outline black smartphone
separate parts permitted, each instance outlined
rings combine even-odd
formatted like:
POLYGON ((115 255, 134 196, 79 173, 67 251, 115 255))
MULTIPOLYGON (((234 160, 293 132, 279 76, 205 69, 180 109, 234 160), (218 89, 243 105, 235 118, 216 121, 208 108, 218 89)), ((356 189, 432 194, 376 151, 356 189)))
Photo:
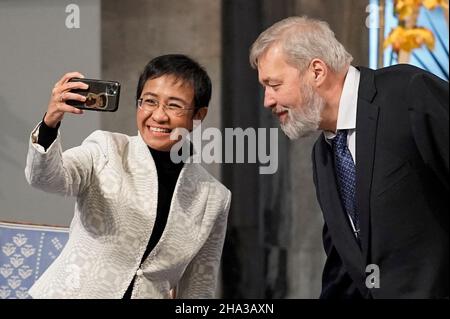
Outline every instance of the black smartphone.
POLYGON ((116 81, 108 81, 95 79, 77 78, 73 78, 68 81, 71 82, 76 82, 80 81, 89 85, 88 90, 75 89, 70 92, 86 96, 86 102, 74 100, 67 100, 66 103, 80 109, 99 111, 106 111, 113 112, 117 110, 119 105, 120 89, 120 83, 116 81))

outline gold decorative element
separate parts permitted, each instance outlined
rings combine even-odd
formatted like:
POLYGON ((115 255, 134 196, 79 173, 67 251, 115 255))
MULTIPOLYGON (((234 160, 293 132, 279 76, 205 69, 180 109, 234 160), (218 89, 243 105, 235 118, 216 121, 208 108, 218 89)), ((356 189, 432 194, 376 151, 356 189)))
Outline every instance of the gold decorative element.
POLYGON ((431 31, 425 28, 421 27, 409 28, 405 28, 401 26, 396 27, 398 28, 393 29, 387 38, 385 39, 384 46, 385 47, 392 45, 392 49, 398 54, 401 50, 408 52, 410 52, 414 49, 419 48, 423 45, 426 45, 430 50, 434 50, 435 39, 431 31))
POLYGON ((434 50, 435 38, 432 32, 426 28, 417 26, 416 24, 420 9, 422 6, 429 10, 433 10, 439 7, 441 7, 444 11, 448 23, 448 18, 449 0, 395 0, 395 12, 399 21, 398 26, 392 30, 384 42, 384 49, 392 45, 392 50, 398 54, 398 63, 408 63, 410 56, 412 50, 419 48, 423 45, 427 46, 429 50, 434 50))
POLYGON ((395 3, 395 11, 397 15, 399 20, 405 21, 406 20, 415 14, 419 9, 422 4, 422 0, 396 0, 395 3))

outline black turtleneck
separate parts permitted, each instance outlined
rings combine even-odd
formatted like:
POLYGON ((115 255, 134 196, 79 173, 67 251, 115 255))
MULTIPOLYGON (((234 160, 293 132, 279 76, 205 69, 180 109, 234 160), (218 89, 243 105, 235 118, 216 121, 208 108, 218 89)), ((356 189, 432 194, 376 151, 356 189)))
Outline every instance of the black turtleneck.
POLYGON ((146 251, 143 256, 142 261, 146 259, 151 250, 154 248, 161 237, 166 224, 169 212, 172 198, 180 172, 184 164, 183 162, 175 164, 171 161, 170 152, 166 152, 155 150, 149 147, 149 149, 155 162, 158 178, 158 193, 157 214, 154 227, 146 251))
MULTIPOLYGON (((170 160, 170 152, 165 152, 156 150, 149 147, 149 150, 154 160, 156 166, 158 182, 158 191, 157 212, 155 221, 148 245, 142 258, 141 263, 145 260, 159 241, 162 235, 166 225, 170 209, 171 201, 180 172, 183 166, 183 162, 175 164, 170 160)), ((48 127, 43 120, 39 130, 38 143, 46 149, 51 145, 56 138, 59 125, 55 128, 48 127)), ((132 289, 133 287, 135 278, 134 277, 123 297, 125 299, 131 298, 132 289)))

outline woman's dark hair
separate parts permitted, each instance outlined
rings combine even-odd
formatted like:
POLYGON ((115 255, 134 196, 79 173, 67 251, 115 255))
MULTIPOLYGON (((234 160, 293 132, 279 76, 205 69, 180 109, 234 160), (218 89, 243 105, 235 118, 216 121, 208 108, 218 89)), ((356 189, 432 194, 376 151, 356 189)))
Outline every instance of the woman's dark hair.
POLYGON ((194 107, 197 109, 201 107, 208 107, 211 96, 211 81, 205 69, 195 61, 187 56, 179 54, 170 54, 156 57, 147 64, 140 76, 136 93, 136 100, 140 98, 142 91, 147 80, 157 78, 166 75, 171 75, 178 79, 190 84, 191 84, 194 89, 194 107))

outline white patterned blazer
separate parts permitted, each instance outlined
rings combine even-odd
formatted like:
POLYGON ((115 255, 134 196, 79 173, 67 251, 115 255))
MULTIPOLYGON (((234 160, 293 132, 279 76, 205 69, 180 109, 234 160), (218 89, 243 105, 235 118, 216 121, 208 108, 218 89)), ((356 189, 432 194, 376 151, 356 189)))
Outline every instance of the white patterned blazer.
POLYGON ((231 192, 198 164, 186 163, 180 173, 173 195, 166 226, 161 238, 141 266, 141 260, 149 240, 156 217, 158 184, 156 167, 150 152, 140 135, 131 137, 123 134, 95 130, 80 146, 62 152, 60 134, 46 152, 37 142, 38 126, 31 135, 25 173, 28 182, 41 190, 77 198, 68 241, 62 252, 31 288, 29 294, 34 298, 122 298, 132 280, 136 276, 131 298, 170 298, 170 289, 177 288, 177 298, 213 298, 217 280, 231 197, 231 192))

